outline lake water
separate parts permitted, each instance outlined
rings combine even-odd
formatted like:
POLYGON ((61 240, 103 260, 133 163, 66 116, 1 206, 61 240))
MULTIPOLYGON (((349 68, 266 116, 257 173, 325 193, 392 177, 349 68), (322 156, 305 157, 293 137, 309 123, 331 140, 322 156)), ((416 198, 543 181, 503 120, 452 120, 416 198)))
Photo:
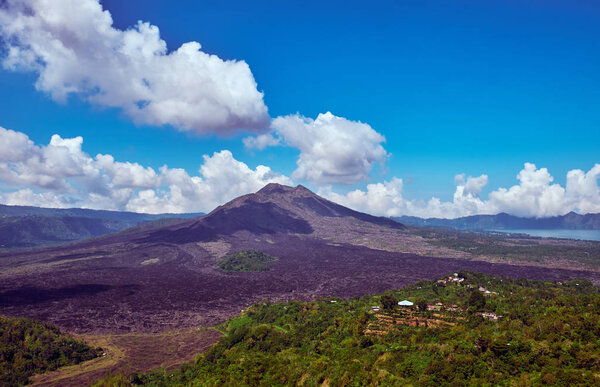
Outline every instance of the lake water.
POLYGON ((600 230, 580 230, 558 229, 547 230, 533 229, 507 230, 508 229, 496 229, 492 230, 486 230, 491 231, 507 233, 519 233, 526 234, 532 236, 543 237, 562 238, 584 240, 600 241, 600 230))

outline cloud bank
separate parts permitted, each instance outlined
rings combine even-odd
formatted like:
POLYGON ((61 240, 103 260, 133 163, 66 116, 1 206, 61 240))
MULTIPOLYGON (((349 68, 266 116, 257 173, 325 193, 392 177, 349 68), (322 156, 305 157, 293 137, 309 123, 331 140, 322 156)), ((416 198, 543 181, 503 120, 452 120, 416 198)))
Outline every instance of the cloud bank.
POLYGON ((374 165, 378 163, 384 164, 388 154, 381 144, 386 141, 384 137, 367 124, 336 116, 328 112, 323 114, 319 114, 316 119, 307 118, 298 114, 277 117, 271 122, 272 132, 255 137, 248 137, 243 140, 246 147, 250 149, 263 149, 268 146, 272 146, 281 144, 299 149, 300 153, 297 162, 297 168, 292 175, 294 179, 311 182, 318 185, 327 184, 350 184, 367 179, 374 165))
POLYGON ((25 134, 0 127, 0 178, 12 191, 0 195, 3 204, 51 207, 78 207, 153 213, 206 212, 240 195, 256 191, 269 182, 293 184, 290 178, 274 172, 268 167, 260 165, 253 169, 235 159, 230 151, 226 150, 203 156, 203 163, 200 167, 197 176, 190 176, 185 170, 163 166, 158 170, 135 163, 115 161, 111 155, 99 154, 93 158, 82 150, 83 137, 65 139, 55 134, 47 145, 37 146, 25 134))
POLYGON ((259 131, 268 127, 269 118, 262 93, 257 90, 257 85, 248 65, 244 61, 226 60, 203 52, 198 42, 187 42, 174 51, 168 52, 166 42, 160 38, 158 27, 141 21, 130 29, 122 30, 113 27, 112 15, 102 7, 97 0, 0 0, 0 39, 4 41, 6 54, 2 63, 5 69, 36 72, 38 76, 36 88, 49 94, 54 100, 64 102, 71 95, 76 95, 98 106, 119 108, 137 124, 170 125, 193 132, 226 134, 239 129, 259 131))
MULTIPOLYGON (((259 165, 253 170, 244 163, 235 159, 230 151, 225 150, 204 156, 197 175, 191 175, 182 169, 163 166, 157 170, 134 162, 116 161, 112 155, 100 154, 92 157, 82 150, 83 137, 63 138, 55 133, 47 145, 37 145, 23 133, 0 127, 0 177, 6 192, 0 194, 0 202, 6 204, 64 208, 77 207, 154 213, 207 212, 238 196, 257 191, 269 182, 292 185, 292 179, 276 172, 267 166, 259 165)), ((403 196, 403 180, 395 177, 388 181, 368 184, 365 190, 354 190, 346 194, 335 193, 329 185, 319 185, 318 193, 334 201, 357 210, 377 215, 390 216, 411 215, 415 216, 451 218, 479 214, 493 214, 501 212, 527 217, 542 217, 560 215, 573 211, 581 213, 600 213, 600 164, 596 164, 587 172, 577 169, 568 171, 565 188, 556 183, 546 168, 537 168, 534 164, 526 163, 517 176, 518 184, 490 192, 487 199, 481 198, 481 192, 488 183, 488 175, 474 177, 461 174, 454 177, 456 187, 452 201, 444 202, 435 197, 427 201, 411 200, 403 196)))
POLYGON ((343 195, 333 192, 329 186, 323 188, 318 192, 334 201, 360 211, 386 216, 396 216, 407 215, 425 217, 454 218, 479 214, 494 214, 502 212, 524 217, 543 217, 563 215, 571 211, 582 213, 600 213, 600 188, 597 183, 600 176, 600 164, 596 164, 587 172, 577 169, 568 171, 566 189, 555 182, 546 168, 537 168, 533 163, 525 163, 523 169, 516 175, 520 183, 509 188, 500 188, 490 193, 487 200, 481 198, 480 193, 487 184, 488 176, 471 177, 465 178, 464 174, 455 176, 456 187, 452 202, 443 202, 435 197, 426 202, 407 199, 402 196, 403 185, 402 180, 397 178, 381 183, 367 185, 366 190, 355 190, 343 195))

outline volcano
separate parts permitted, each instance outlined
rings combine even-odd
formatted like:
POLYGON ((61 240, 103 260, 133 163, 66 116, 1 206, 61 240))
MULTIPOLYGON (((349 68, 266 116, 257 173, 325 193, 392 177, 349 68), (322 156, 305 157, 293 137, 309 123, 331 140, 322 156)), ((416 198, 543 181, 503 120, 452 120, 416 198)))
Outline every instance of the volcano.
POLYGON ((355 211, 320 197, 301 185, 294 187, 271 183, 256 193, 241 196, 217 208, 207 215, 193 220, 181 222, 169 227, 153 231, 146 237, 140 239, 144 242, 168 242, 177 243, 206 242, 241 232, 257 235, 280 234, 312 234, 317 230, 321 233, 335 233, 334 228, 344 228, 359 227, 367 225, 399 229, 406 227, 390 218, 378 217, 355 211))
POLYGON ((24 251, 12 251, 0 255, 0 315, 34 318, 54 323, 70 331, 84 333, 158 332, 177 328, 214 325, 237 314, 242 309, 260 300, 304 300, 325 296, 353 297, 401 287, 423 279, 431 279, 462 269, 537 279, 600 278, 598 273, 482 262, 468 259, 464 252, 442 248, 425 240, 396 221, 355 211, 320 197, 303 186, 291 187, 270 183, 257 192, 236 198, 201 217, 140 226, 116 233, 67 245, 24 251), (240 250, 256 250, 277 258, 265 272, 225 272, 216 267, 219 260, 240 250))

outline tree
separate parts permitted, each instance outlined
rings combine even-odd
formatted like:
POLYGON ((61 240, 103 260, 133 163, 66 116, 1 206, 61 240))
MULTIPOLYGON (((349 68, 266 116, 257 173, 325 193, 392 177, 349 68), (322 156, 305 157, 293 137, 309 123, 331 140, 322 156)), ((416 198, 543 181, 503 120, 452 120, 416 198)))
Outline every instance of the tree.
POLYGON ((397 300, 394 296, 387 294, 383 296, 382 296, 381 300, 383 307, 384 310, 393 310, 396 306, 398 301, 397 300))
POLYGON ((427 309, 427 301, 423 298, 419 298, 416 300, 416 304, 419 310, 422 311, 426 311, 427 309))
POLYGON ((477 290, 473 290, 470 295, 468 301, 468 305, 477 311, 481 311, 485 307, 486 301, 485 297, 481 292, 477 290))

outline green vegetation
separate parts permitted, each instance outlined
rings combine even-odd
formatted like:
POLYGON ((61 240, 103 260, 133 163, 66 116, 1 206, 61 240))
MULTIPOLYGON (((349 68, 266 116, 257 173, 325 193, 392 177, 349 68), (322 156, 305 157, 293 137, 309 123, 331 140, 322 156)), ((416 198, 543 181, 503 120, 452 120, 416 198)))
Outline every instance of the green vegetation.
POLYGON ((267 264, 269 262, 277 261, 277 258, 268 255, 256 250, 244 250, 228 255, 217 263, 217 266, 222 270, 228 272, 261 272, 270 270, 267 264))
POLYGON ((398 300, 391 294, 387 294, 381 297, 381 303, 383 307, 384 310, 388 311, 393 310, 396 308, 398 300))
POLYGON ((62 334, 57 327, 46 323, 25 319, 11 318, 0 316, 0 386, 14 386, 28 384, 28 378, 34 374, 54 370, 63 366, 75 364, 97 357, 102 353, 102 349, 92 349, 82 342, 62 334))
POLYGON ((257 304, 221 326, 225 334, 218 344, 189 364, 174 372, 156 371, 146 375, 135 375, 135 382, 152 386, 191 385, 263 385, 267 386, 290 385, 424 385, 600 385, 600 293, 598 288, 583 280, 562 283, 507 279, 466 272, 458 275, 466 279, 461 283, 420 282, 410 287, 378 296, 368 296, 348 301, 328 298, 306 303, 294 301, 282 304, 257 304), (371 312, 371 306, 389 302, 391 298, 417 301, 424 309, 395 307, 393 311, 371 312), (482 317, 480 311, 502 315, 497 321, 482 317), (428 306, 436 303, 444 305, 437 311, 428 306), (480 286, 485 287, 490 293, 479 291, 480 286))

